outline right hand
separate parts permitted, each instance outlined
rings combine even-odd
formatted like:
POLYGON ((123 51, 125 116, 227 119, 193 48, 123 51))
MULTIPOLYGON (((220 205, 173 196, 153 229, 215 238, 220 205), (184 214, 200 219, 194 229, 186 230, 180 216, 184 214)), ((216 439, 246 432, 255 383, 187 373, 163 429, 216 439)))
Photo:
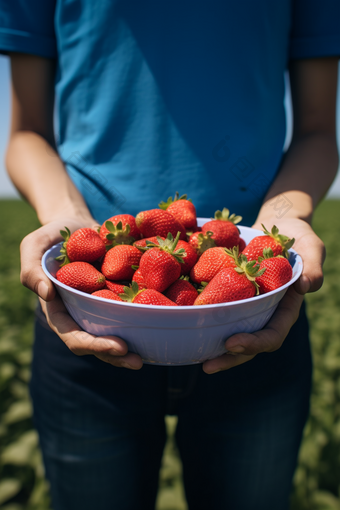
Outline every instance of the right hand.
POLYGON ((54 286, 44 273, 41 266, 41 260, 44 252, 61 240, 60 230, 66 226, 73 232, 79 228, 88 227, 96 229, 97 225, 94 220, 77 220, 65 217, 48 223, 25 237, 21 244, 21 283, 39 296, 42 308, 50 327, 61 339, 73 353, 80 356, 90 354, 94 355, 98 358, 117 367, 123 367, 137 370, 143 367, 142 359, 137 354, 129 353, 126 343, 120 338, 113 336, 96 337, 81 330, 75 321, 71 318, 66 309, 54 286))

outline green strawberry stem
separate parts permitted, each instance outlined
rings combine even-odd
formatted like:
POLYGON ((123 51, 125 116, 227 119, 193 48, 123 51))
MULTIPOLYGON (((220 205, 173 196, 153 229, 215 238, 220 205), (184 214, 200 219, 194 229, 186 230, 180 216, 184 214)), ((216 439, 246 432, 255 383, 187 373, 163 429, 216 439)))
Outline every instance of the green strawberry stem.
POLYGON ((118 245, 127 244, 132 245, 135 240, 135 238, 129 235, 131 228, 127 223, 123 229, 122 221, 119 221, 115 226, 112 221, 107 220, 105 223, 105 227, 110 232, 105 237, 111 242, 108 248, 109 249, 113 247, 118 245))
POLYGON ((258 257, 258 261, 260 264, 263 260, 271 258, 286 258, 281 255, 274 256, 273 252, 271 248, 264 248, 263 252, 263 256, 258 257))
POLYGON ((260 269, 260 265, 255 261, 257 260, 248 261, 246 256, 243 253, 239 254, 239 247, 237 246, 230 250, 225 247, 225 252, 233 258, 236 264, 235 271, 240 274, 244 274, 247 278, 247 279, 253 283, 256 289, 256 295, 260 294, 259 293, 259 287, 255 279, 263 274, 266 270, 266 268, 260 269))
POLYGON ((229 209, 225 208, 224 207, 222 211, 217 210, 215 213, 214 218, 216 220, 229 221, 236 225, 238 223, 242 220, 242 216, 236 216, 235 214, 231 214, 230 216, 230 212, 229 209))
POLYGON ((279 234, 279 230, 277 226, 275 224, 272 228, 270 233, 262 223, 261 226, 262 224, 264 234, 271 237, 282 246, 283 252, 283 254, 285 258, 289 258, 288 250, 292 247, 295 241, 295 238, 290 238, 286 236, 279 234))
POLYGON ((71 235, 71 233, 69 229, 65 225, 65 230, 60 230, 60 233, 64 240, 64 242, 61 249, 60 250, 60 255, 54 259, 58 261, 61 262, 60 267, 62 267, 70 263, 70 261, 67 254, 67 243, 71 235))
POLYGON ((199 294, 205 289, 209 282, 203 282, 205 281, 201 282, 201 286, 198 286, 196 289, 199 294))
POLYGON ((200 254, 201 254, 208 249, 217 246, 213 238, 212 240, 212 235, 214 235, 212 231, 208 231, 205 233, 199 233, 197 237, 197 249, 200 254))
POLYGON ((174 198, 173 200, 171 196, 170 196, 165 203, 164 201, 163 201, 158 204, 160 209, 166 210, 171 204, 177 201, 182 200, 187 200, 191 202, 191 199, 187 199, 187 194, 185 194, 179 197, 179 193, 176 191, 174 198))
POLYGON ((183 258, 187 256, 184 248, 176 249, 181 233, 182 232, 178 231, 175 240, 170 232, 169 232, 165 240, 158 236, 157 237, 158 245, 151 241, 146 240, 146 249, 157 248, 170 254, 174 257, 181 263, 184 263, 183 258))
POLYGON ((130 287, 126 286, 124 286, 124 293, 120 293, 119 295, 122 299, 123 301, 130 302, 132 303, 137 296, 138 295, 146 289, 139 289, 138 284, 137 282, 133 281, 130 287))

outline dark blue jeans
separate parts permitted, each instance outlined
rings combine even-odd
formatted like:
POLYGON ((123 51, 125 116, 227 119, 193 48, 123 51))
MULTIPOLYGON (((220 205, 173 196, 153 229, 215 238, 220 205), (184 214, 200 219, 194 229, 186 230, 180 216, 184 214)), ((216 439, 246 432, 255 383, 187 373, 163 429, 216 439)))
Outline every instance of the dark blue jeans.
POLYGON ((176 439, 183 463, 183 475, 189 510, 288 510, 292 479, 303 429, 308 414, 311 379, 311 360, 306 316, 304 308, 281 349, 273 353, 259 355, 244 365, 213 375, 205 375, 200 365, 181 367, 165 367, 145 365, 139 372, 115 368, 91 356, 76 357, 46 325, 37 319, 31 387, 35 422, 39 433, 47 477, 51 484, 52 506, 54 510, 153 510, 157 492, 159 468, 165 441, 164 415, 172 413, 178 416, 176 439))

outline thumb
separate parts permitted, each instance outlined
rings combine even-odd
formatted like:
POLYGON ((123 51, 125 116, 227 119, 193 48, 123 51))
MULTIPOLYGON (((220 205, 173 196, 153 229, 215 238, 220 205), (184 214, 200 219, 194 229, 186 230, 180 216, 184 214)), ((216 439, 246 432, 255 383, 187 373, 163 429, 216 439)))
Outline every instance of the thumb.
POLYGON ((309 239, 305 239, 304 241, 303 247, 296 247, 297 252, 300 254, 303 260, 303 271, 301 276, 294 285, 295 291, 302 295, 310 292, 314 292, 320 289, 323 283, 323 269, 322 269, 326 254, 324 243, 315 235, 310 239, 311 243, 308 243, 309 239))
POLYGON ((20 279, 22 284, 34 292, 45 301, 50 301, 55 297, 56 293, 55 287, 42 270, 41 263, 41 259, 45 251, 45 247, 42 247, 35 237, 33 233, 25 237, 22 242, 20 247, 21 255, 21 268, 20 279))

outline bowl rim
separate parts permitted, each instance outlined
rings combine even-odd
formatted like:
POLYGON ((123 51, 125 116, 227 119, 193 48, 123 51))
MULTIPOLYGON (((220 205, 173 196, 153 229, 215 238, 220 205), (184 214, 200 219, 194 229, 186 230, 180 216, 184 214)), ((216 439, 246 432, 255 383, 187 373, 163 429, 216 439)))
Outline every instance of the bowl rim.
MULTIPOLYGON (((303 268, 303 262, 301 256, 293 249, 289 249, 288 252, 296 257, 296 263, 299 264, 298 270, 291 280, 279 288, 264 294, 241 300, 236 301, 212 304, 202 305, 197 306, 193 305, 187 306, 171 306, 151 305, 116 301, 92 295, 78 290, 68 286, 57 280, 48 270, 46 266, 46 261, 52 251, 58 246, 62 246, 63 242, 62 240, 61 242, 57 243, 47 250, 44 254, 41 261, 41 265, 45 274, 54 284, 54 285, 72 293, 80 296, 84 298, 93 299, 99 302, 109 303, 113 305, 136 308, 140 309, 157 310, 168 311, 185 310, 189 311, 196 310, 210 310, 214 308, 233 307, 255 302, 259 302, 260 300, 267 299, 285 290, 293 284, 301 276, 303 268)), ((257 232, 260 236, 265 234, 261 231, 240 225, 238 226, 244 229, 251 230, 257 232)), ((206 218, 197 218, 201 220, 206 218)))

